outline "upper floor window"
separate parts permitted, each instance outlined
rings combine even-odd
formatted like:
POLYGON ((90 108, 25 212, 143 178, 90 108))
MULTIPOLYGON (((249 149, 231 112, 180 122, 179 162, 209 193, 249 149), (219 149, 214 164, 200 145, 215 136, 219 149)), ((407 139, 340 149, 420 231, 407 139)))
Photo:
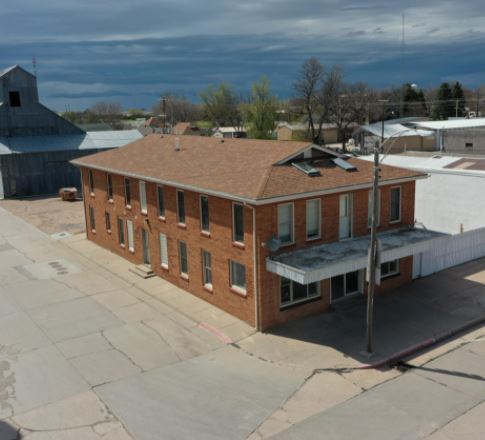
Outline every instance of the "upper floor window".
POLYGON ((178 223, 183 224, 185 224, 186 219, 185 206, 185 196, 184 191, 180 190, 177 190, 177 219, 178 223))
POLYGON ((113 198, 113 191, 112 178, 111 174, 108 173, 107 176, 107 196, 108 200, 112 200, 113 198))
POLYGON ((21 106, 20 93, 17 91, 10 91, 9 94, 9 101, 10 107, 19 107, 21 106))
POLYGON ((289 244, 293 243, 294 239, 294 230, 293 207, 293 203, 284 204, 278 205, 278 238, 282 244, 289 244))
POLYGON ((209 200, 208 196, 202 195, 200 197, 200 209, 201 227, 202 231, 204 231, 209 232, 210 228, 209 211, 209 200))
POLYGON ((312 200, 307 200, 306 205, 306 234, 307 240, 316 239, 321 238, 321 203, 320 199, 314 199, 312 200))
POLYGON ((146 184, 145 182, 140 180, 139 183, 139 190, 140 208, 141 212, 145 214, 147 213, 147 207, 146 188, 146 184))
POLYGON ((158 216, 161 217, 165 217, 165 207, 164 194, 164 190, 163 186, 157 185, 157 196, 158 212, 158 216))
POLYGON ((131 207, 131 186, 129 178, 124 178, 124 184, 125 200, 125 204, 127 207, 131 207))
POLYGON ((90 170, 88 170, 88 179, 89 191, 92 196, 94 193, 94 181, 93 172, 90 168, 90 170))
MULTIPOLYGON (((371 189, 368 194, 368 225, 369 229, 372 225, 373 207, 373 192, 371 189)), ((381 192, 382 191, 378 190, 377 212, 377 216, 376 223, 378 227, 380 224, 381 198, 381 192)))
POLYGON ((401 187, 396 187, 391 189, 390 196, 390 222, 399 222, 401 219, 401 187))
POLYGON ((244 208, 242 204, 238 203, 233 203, 233 241, 243 243, 244 241, 244 208))
POLYGON ((339 198, 339 239, 341 240, 353 237, 352 236, 353 210, 352 207, 352 194, 342 194, 339 198))

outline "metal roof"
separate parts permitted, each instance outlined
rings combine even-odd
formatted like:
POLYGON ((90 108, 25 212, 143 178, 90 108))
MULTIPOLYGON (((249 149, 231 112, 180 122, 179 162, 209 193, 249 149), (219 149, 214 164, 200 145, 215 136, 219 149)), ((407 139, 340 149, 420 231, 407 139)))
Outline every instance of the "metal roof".
POLYGON ((111 131, 89 132, 85 134, 61 135, 31 136, 7 137, 0 137, 0 155, 11 154, 56 151, 82 150, 95 149, 104 149, 121 147, 144 137, 138 130, 124 130, 122 131, 111 131))
MULTIPOLYGON (((391 121, 385 121, 384 124, 384 138, 394 137, 398 137, 419 136, 424 137, 433 136, 435 132, 428 130, 411 128, 402 124, 391 121)), ((376 136, 382 136, 382 122, 378 122, 371 124, 362 126, 356 131, 366 131, 376 136)))
POLYGON ((475 128, 485 128, 485 118, 471 118, 469 119, 452 119, 440 121, 418 121, 410 123, 414 126, 421 127, 425 129, 438 130, 456 129, 475 128))

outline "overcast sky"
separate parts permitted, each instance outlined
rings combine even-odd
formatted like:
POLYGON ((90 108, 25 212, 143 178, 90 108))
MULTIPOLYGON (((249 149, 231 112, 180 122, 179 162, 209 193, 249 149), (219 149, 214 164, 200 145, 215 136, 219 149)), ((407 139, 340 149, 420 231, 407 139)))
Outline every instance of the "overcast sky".
POLYGON ((163 91, 170 90, 196 100, 198 90, 211 83, 230 82, 242 91, 263 74, 269 76, 274 91, 283 98, 292 95, 292 84, 303 61, 313 55, 326 65, 341 64, 349 81, 363 80, 378 88, 412 82, 426 88, 446 80, 459 80, 470 86, 485 83, 485 60, 483 49, 485 41, 485 7, 482 0, 451 1, 447 0, 408 1, 284 0, 1 0, 0 17, 0 68, 18 64, 32 70, 32 56, 37 58, 40 94, 44 103, 57 110, 84 108, 99 100, 119 101, 125 106, 149 107, 163 91), (406 16, 404 56, 401 56, 402 11, 406 16))

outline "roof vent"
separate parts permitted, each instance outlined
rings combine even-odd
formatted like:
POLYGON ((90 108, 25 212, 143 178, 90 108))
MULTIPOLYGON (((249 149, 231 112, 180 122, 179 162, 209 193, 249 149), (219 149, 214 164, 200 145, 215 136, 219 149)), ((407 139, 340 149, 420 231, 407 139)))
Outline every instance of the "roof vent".
POLYGON ((353 165, 340 158, 335 158, 337 159, 332 159, 332 162, 339 167, 348 172, 357 170, 357 168, 353 165))
POLYGON ((320 176, 321 174, 319 170, 313 167, 307 162, 292 162, 292 166, 303 172, 309 176, 312 177, 320 176))
POLYGON ((176 151, 180 151, 181 149, 180 145, 180 141, 179 137, 176 137, 175 142, 175 149, 176 151))

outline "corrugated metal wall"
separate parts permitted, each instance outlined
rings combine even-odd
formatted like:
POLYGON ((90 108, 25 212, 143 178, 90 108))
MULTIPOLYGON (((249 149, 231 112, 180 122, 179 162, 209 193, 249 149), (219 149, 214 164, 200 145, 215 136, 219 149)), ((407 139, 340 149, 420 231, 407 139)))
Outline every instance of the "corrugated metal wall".
POLYGON ((76 158, 96 153, 100 151, 106 151, 106 149, 98 150, 80 150, 18 154, 0 155, 0 173, 3 183, 3 187, 4 197, 21 196, 27 196, 47 194, 56 194, 61 187, 74 186, 80 189, 80 174, 79 169, 70 164, 69 161, 76 158))

